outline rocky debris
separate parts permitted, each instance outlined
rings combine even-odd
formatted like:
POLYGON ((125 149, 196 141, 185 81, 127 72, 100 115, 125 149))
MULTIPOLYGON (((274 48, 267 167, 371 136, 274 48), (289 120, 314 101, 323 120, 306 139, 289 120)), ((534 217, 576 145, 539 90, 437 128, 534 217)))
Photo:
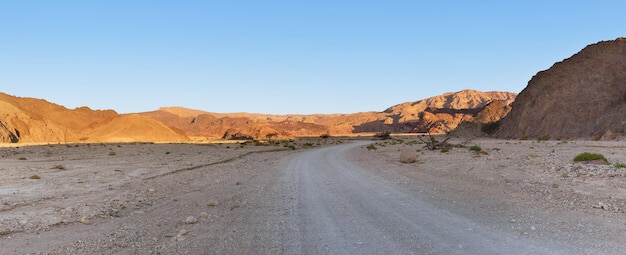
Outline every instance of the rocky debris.
POLYGON ((571 57, 555 64, 547 70, 537 73, 529 82, 527 86, 518 96, 513 104, 510 114, 502 120, 501 126, 497 133, 497 137, 518 139, 522 137, 533 138, 548 137, 554 139, 577 138, 612 139, 622 135, 626 132, 626 74, 626 38, 619 38, 611 41, 603 41, 586 47, 571 57))
POLYGON ((622 177, 626 177, 626 168, 617 167, 613 165, 599 164, 593 164, 573 163, 562 167, 558 170, 563 177, 590 177, 605 178, 622 177))
POLYGON ((207 206, 212 207, 218 206, 219 204, 217 200, 213 199, 212 199, 207 202, 207 206))
POLYGON ((198 219, 196 217, 192 216, 188 216, 184 221, 185 224, 194 224, 198 222, 198 219))

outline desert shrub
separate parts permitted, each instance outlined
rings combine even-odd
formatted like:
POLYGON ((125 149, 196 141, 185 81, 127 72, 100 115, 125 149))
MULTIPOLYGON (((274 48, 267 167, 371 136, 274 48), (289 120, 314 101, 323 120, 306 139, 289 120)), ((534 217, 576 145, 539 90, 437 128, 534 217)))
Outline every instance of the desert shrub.
POLYGON ((500 126, 500 122, 498 121, 494 121, 496 122, 483 123, 481 126, 481 131, 489 135, 491 135, 495 133, 499 127, 500 126))
POLYGON ((392 138, 391 137, 391 131, 382 131, 384 132, 376 133, 375 136, 376 137, 384 140, 392 138))
POLYGON ((378 148, 373 144, 371 144, 366 147, 368 150, 375 150, 378 148))
POLYGON ((27 160, 27 158, 25 157, 19 157, 18 160, 27 160))
POLYGON ((417 155, 409 150, 405 148, 404 147, 401 151, 400 149, 400 162, 407 164, 413 163, 417 161, 417 155))
POLYGON ((521 135, 519 138, 519 140, 528 140, 528 137, 525 135, 521 135))
POLYGON ((587 161, 600 160, 605 161, 603 162, 608 163, 608 160, 601 154, 592 153, 586 152, 584 152, 579 154, 573 159, 575 163, 576 162, 587 161))
POLYGON ((474 145, 470 147, 469 150, 471 151, 478 152, 482 151, 482 148, 480 146, 474 145))
POLYGON ((111 151, 107 154, 110 156, 115 156, 116 154, 116 152, 112 151, 111 151))
POLYGON ((592 136, 592 138, 593 141, 597 141, 601 140, 602 137, 599 135, 596 135, 592 136))
POLYGON ((550 186, 554 189, 555 189, 559 188, 559 185, 555 183, 554 183, 550 186))
POLYGON ((622 163, 616 163, 613 165, 617 168, 626 168, 626 164, 622 163))
POLYGON ((30 176, 29 179, 41 179, 41 177, 40 176, 35 174, 35 175, 30 176))
POLYGON ((320 139, 321 138, 325 139, 330 138, 330 134, 327 133, 325 134, 320 135, 320 139))
POLYGON ((442 153, 446 153, 450 151, 450 148, 443 148, 439 151, 442 153))

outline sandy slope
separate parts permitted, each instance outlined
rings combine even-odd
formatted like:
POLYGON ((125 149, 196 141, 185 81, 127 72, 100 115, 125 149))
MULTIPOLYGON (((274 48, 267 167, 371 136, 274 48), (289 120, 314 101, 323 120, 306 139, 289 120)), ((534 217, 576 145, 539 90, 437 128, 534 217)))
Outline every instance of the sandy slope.
POLYGON ((461 148, 445 153, 426 151, 406 138, 405 142, 378 142, 376 150, 368 150, 362 143, 308 150, 271 151, 285 147, 265 146, 158 144, 95 144, 38 146, 0 149, 0 250, 9 254, 234 254, 382 253, 425 253, 444 254, 480 251, 490 253, 533 253, 618 254, 626 248, 621 239, 625 230, 624 211, 626 174, 620 167, 571 164, 573 156, 583 151, 601 152, 612 162, 626 162, 623 143, 585 142, 477 140, 470 143, 479 145, 489 154, 477 154, 461 148), (398 159, 400 149, 418 151, 419 163, 401 164, 398 159), (28 179, 36 174, 42 179, 28 179))

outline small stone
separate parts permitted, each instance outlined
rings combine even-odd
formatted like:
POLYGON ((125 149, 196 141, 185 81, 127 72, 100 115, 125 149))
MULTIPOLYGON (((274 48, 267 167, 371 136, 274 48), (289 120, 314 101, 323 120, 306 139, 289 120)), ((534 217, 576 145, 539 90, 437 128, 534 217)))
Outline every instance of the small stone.
POLYGON ((210 215, 206 212, 201 212, 199 216, 202 218, 208 218, 209 216, 210 215))
POLYGON ((211 207, 217 206, 218 205, 218 201, 213 199, 212 199, 208 201, 207 205, 211 207))
POLYGON ((186 218, 184 222, 186 224, 194 224, 198 222, 197 218, 194 217, 194 216, 190 216, 186 218))
POLYGON ((531 226, 530 229, 534 231, 535 229, 536 231, 536 227, 535 226, 531 226))
POLYGON ((89 219, 85 216, 81 218, 80 221, 82 223, 86 225, 90 225, 91 223, 89 219))
POLYGON ((178 234, 179 236, 183 236, 187 234, 189 232, 187 230, 183 229, 181 229, 178 234))
POLYGON ((148 191, 152 193, 155 192, 155 189, 149 189, 148 191))
POLYGON ((516 223, 518 221, 516 219, 512 219, 510 222, 512 223, 516 223))

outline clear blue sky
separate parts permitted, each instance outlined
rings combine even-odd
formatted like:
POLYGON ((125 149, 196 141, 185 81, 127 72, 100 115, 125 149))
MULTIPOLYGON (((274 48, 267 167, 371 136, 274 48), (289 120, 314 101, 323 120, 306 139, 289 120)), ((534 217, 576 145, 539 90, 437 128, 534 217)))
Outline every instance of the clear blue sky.
POLYGON ((176 1, 140 0, 64 1, 30 1, 0 0, 0 91, 17 96, 42 98, 71 108, 85 105, 95 109, 113 109, 121 113, 150 111, 162 106, 180 106, 216 112, 309 113, 347 113, 363 111, 381 111, 392 105, 463 89, 490 90, 520 92, 534 74, 574 54, 590 43, 626 36, 625 1, 417 1, 324 0, 176 1))

